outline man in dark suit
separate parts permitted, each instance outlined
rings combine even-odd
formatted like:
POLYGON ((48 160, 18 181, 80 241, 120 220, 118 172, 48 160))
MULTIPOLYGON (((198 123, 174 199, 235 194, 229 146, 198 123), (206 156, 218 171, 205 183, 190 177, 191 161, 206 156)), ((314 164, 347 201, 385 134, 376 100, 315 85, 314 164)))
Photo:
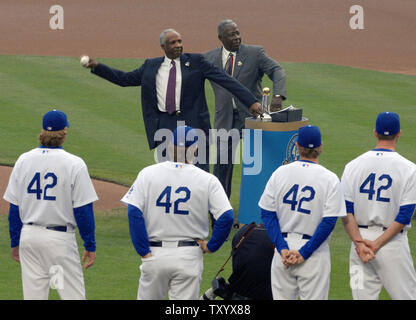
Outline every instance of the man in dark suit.
MULTIPOLYGON (((225 88, 239 98, 246 107, 248 112, 254 115, 262 113, 262 108, 256 97, 236 80, 225 74, 222 70, 215 67, 199 54, 183 53, 182 39, 180 34, 171 28, 162 32, 160 36, 160 44, 166 56, 146 60, 141 67, 130 72, 117 70, 91 59, 85 67, 90 68, 93 73, 111 82, 121 86, 142 86, 141 96, 142 111, 148 142, 150 149, 157 147, 162 141, 155 141, 155 133, 160 129, 168 129, 172 132, 176 129, 178 121, 184 121, 186 125, 203 130, 206 136, 206 154, 209 155, 209 142, 210 116, 206 101, 204 86, 206 78, 225 88)), ((209 162, 207 157, 205 163, 198 163, 199 167, 209 172, 209 162)))
MULTIPOLYGON (((255 95, 257 99, 261 100, 262 96, 262 78, 265 73, 273 82, 273 95, 271 101, 271 111, 276 111, 282 108, 282 100, 286 100, 286 77, 285 70, 281 67, 279 63, 267 56, 262 46, 247 45, 241 44, 241 38, 239 29, 237 25, 234 21, 228 19, 221 22, 218 26, 217 30, 219 39, 224 46, 212 50, 204 54, 207 60, 214 64, 217 68, 222 68, 246 87, 255 95)), ((225 129, 230 135, 221 135, 217 140, 217 162, 214 166, 214 173, 220 180, 229 198, 231 193, 231 184, 233 169, 233 162, 236 147, 235 140, 236 135, 241 137, 241 131, 245 125, 245 119, 251 115, 244 106, 243 101, 236 96, 220 87, 215 83, 211 82, 215 96, 215 116, 214 125, 215 129, 225 129), (228 162, 221 161, 220 156, 228 153, 228 162)))

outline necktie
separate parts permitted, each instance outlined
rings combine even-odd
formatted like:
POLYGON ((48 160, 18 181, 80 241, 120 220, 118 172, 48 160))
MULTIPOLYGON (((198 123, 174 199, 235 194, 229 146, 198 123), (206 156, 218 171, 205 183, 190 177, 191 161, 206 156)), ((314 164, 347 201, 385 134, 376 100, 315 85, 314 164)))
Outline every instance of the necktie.
POLYGON ((176 67, 174 59, 173 61, 172 59, 171 64, 172 65, 170 69, 167 88, 166 99, 166 109, 169 114, 175 113, 176 109, 176 100, 175 96, 176 88, 176 67))
POLYGON ((231 76, 232 76, 233 60, 233 54, 230 52, 224 69, 226 73, 230 75, 231 76))

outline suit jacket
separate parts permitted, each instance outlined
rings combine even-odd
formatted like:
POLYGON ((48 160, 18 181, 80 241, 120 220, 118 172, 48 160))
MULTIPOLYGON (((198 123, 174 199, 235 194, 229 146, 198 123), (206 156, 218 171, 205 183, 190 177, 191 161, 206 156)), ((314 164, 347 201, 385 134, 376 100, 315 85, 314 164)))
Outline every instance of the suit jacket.
POLYGON ((207 79, 227 89, 240 99, 242 103, 247 108, 257 101, 256 97, 246 88, 241 85, 238 81, 228 75, 221 69, 215 67, 200 54, 183 53, 180 58, 181 64, 182 79, 180 105, 180 115, 169 115, 165 112, 161 112, 157 106, 156 81, 156 74, 165 57, 146 59, 142 66, 130 72, 126 72, 111 68, 101 63, 95 68, 91 72, 111 82, 121 86, 142 86, 141 98, 143 118, 145 126, 148 142, 150 149, 155 148, 160 142, 154 141, 154 135, 157 130, 162 128, 172 130, 176 129, 177 121, 185 121, 185 124, 194 128, 202 129, 208 135, 210 127, 210 116, 206 101, 204 84, 207 79))
MULTIPOLYGON (((241 44, 239 50, 236 55, 233 77, 246 87, 261 101, 262 95, 262 87, 261 82, 264 74, 267 74, 273 82, 273 94, 280 94, 285 100, 287 95, 286 90, 286 77, 285 70, 281 67, 279 63, 267 56, 263 47, 259 46, 241 44)), ((215 114, 214 127, 217 129, 223 128, 229 131, 233 126, 233 114, 232 95, 227 91, 216 84, 211 82, 215 96, 215 114)), ((222 68, 222 47, 211 50, 204 54, 205 58, 219 68, 222 68)), ((251 115, 247 112, 247 108, 243 108, 242 101, 236 97, 235 102, 242 122, 234 124, 239 129, 244 128, 244 119, 251 115)))

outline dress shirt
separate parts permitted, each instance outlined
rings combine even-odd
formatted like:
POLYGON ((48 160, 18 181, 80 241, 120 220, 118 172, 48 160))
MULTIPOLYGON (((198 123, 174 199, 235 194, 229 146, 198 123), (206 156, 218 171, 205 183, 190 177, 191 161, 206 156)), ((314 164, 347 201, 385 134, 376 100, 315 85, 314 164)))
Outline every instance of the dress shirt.
MULTIPOLYGON (((158 109, 163 112, 167 112, 166 107, 166 97, 169 74, 171 66, 171 59, 165 56, 164 60, 159 69, 156 75, 156 88, 158 105, 158 109)), ((176 87, 175 94, 176 106, 176 110, 180 109, 181 84, 182 83, 181 64, 179 56, 177 59, 174 59, 176 66, 176 87)))

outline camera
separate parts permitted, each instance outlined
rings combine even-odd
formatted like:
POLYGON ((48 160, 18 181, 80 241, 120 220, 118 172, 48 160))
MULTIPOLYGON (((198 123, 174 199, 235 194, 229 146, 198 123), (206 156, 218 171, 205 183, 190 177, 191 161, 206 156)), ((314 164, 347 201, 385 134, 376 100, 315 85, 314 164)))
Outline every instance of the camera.
POLYGON ((230 292, 229 283, 228 285, 226 281, 224 278, 220 277, 221 278, 214 278, 212 282, 212 287, 207 290, 200 298, 200 300, 215 300, 217 296, 221 297, 225 300, 230 300, 232 296, 232 292, 230 292))
POLYGON ((217 296, 213 292, 213 288, 209 288, 200 298, 200 300, 215 300, 217 296))

